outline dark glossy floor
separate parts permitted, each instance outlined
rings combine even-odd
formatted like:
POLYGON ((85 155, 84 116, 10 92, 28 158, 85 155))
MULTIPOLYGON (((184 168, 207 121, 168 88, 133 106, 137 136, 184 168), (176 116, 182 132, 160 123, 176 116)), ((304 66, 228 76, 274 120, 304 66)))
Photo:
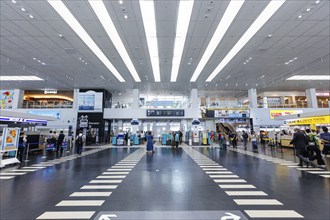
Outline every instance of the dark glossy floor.
MULTIPOLYGON (((260 147, 259 154, 252 153, 249 148, 246 152, 240 145, 238 149, 231 149, 223 150, 218 148, 200 147, 190 147, 183 145, 178 149, 158 146, 154 154, 146 153, 144 147, 138 148, 114 148, 109 146, 97 147, 84 152, 80 158, 75 155, 59 157, 50 154, 47 159, 43 159, 39 156, 33 156, 29 162, 18 167, 10 167, 1 170, 0 189, 0 219, 98 219, 102 220, 115 219, 215 219, 292 219, 325 220, 330 219, 330 173, 327 169, 314 167, 307 169, 297 167, 291 150, 285 149, 283 153, 260 147)), ((327 157, 327 167, 330 162, 327 157)))

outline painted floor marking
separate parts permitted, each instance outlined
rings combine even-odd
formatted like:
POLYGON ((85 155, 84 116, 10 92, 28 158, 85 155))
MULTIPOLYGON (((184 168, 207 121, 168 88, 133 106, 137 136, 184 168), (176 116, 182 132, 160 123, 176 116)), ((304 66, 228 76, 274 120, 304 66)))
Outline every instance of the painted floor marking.
POLYGON ((256 188, 256 187, 250 184, 235 184, 233 185, 219 185, 220 188, 225 189, 232 189, 230 188, 235 189, 236 189, 243 188, 241 189, 248 188, 252 189, 256 188))
POLYGON ((39 170, 37 169, 14 169, 16 170, 11 170, 9 171, 20 172, 31 172, 39 170))
POLYGON ((64 200, 55 205, 56 206, 101 206, 104 202, 106 200, 64 200))
POLYGON ((210 175, 209 174, 210 178, 239 178, 239 176, 235 175, 210 175))
POLYGON ((330 175, 319 175, 322 177, 326 178, 330 178, 330 175))
POLYGON ((22 175, 27 174, 26 172, 24 173, 9 172, 7 173, 0 173, 0 176, 15 175, 14 176, 18 175, 22 175))
POLYGON ((207 171, 206 174, 234 174, 230 171, 207 171))
POLYGON ((117 168, 119 169, 115 168, 111 168, 106 171, 131 171, 132 169, 131 168, 127 169, 121 169, 117 168))
POLYGON ((125 175, 121 176, 101 176, 95 177, 98 179, 123 179, 127 176, 125 175))
POLYGON ((214 182, 219 183, 246 183, 246 181, 242 179, 214 179, 213 178, 214 182))
POLYGON ((330 174, 330 171, 308 171, 308 173, 315 174, 330 174))
POLYGON ((268 194, 267 194, 262 191, 225 191, 226 194, 230 196, 268 196, 268 194))
POLYGON ((0 176, 0 179, 11 179, 15 177, 16 176, 0 176))
POLYGON ((126 175, 130 173, 128 172, 103 172, 102 175, 117 175, 115 174, 121 175, 125 175, 126 173, 126 175))
POLYGON ((112 192, 75 192, 71 194, 70 197, 106 197, 110 196, 112 192))
POLYGON ((303 216, 296 212, 292 210, 243 210, 252 218, 304 218, 303 216))
POLYGON ((324 169, 316 168, 297 168, 297 170, 306 171, 320 171, 324 169))
POLYGON ((93 216, 95 212, 93 211, 68 211, 64 212, 46 212, 39 216, 37 219, 89 219, 93 216))
POLYGON ((228 170, 226 168, 201 168, 205 171, 215 171, 228 170))
POLYGON ((123 166, 125 165, 116 165, 112 166, 113 169, 118 168, 134 168, 134 166, 130 165, 125 166, 127 165, 123 166))
POLYGON ((121 180, 93 180, 88 183, 93 183, 91 184, 96 183, 94 184, 101 183, 120 183, 123 181, 121 180))
POLYGON ((283 205, 282 203, 275 199, 234 199, 234 202, 239 205, 283 205))
POLYGON ((42 169, 47 167, 41 166, 34 166, 32 167, 22 167, 22 169, 42 169))
POLYGON ((82 187, 80 188, 82 189, 116 189, 117 187, 117 185, 86 185, 82 187))

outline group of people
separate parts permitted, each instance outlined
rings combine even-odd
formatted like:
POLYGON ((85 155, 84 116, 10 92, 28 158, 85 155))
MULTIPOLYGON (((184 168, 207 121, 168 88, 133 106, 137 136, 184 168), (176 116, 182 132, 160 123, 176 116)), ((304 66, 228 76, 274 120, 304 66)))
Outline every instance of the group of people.
POLYGON ((295 150, 296 154, 299 159, 299 166, 303 166, 304 162, 308 167, 312 161, 316 159, 319 166, 324 166, 325 164, 323 157, 322 159, 322 155, 323 153, 324 157, 329 153, 330 149, 330 132, 329 134, 328 129, 326 126, 322 126, 323 133, 320 134, 320 141, 323 142, 324 147, 323 148, 322 153, 320 149, 320 144, 317 138, 316 139, 316 134, 311 131, 310 129, 306 129, 306 131, 302 130, 298 127, 295 127, 294 130, 293 138, 290 143, 294 145, 295 150))
POLYGON ((62 145, 64 141, 65 137, 63 130, 62 132, 61 130, 59 135, 56 134, 56 131, 50 131, 47 136, 46 139, 47 146, 48 145, 53 145, 54 148, 57 153, 60 151, 60 155, 61 154, 63 153, 63 149, 62 145))

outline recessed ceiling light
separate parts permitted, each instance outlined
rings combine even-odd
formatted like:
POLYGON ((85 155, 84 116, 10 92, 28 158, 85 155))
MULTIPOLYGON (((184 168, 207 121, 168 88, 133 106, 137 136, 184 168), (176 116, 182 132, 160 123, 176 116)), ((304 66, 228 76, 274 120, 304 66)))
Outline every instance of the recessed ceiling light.
POLYGON ((246 63, 247 62, 242 63, 245 65, 246 63))
POLYGON ((122 59, 125 63, 132 76, 136 82, 141 82, 140 78, 126 49, 122 41, 108 12, 102 0, 89 0, 89 2, 94 11, 97 16, 103 27, 106 31, 113 44, 117 50, 120 55, 122 59))
POLYGON ((251 58, 253 57, 249 57, 249 60, 253 59, 251 58))
POLYGON ((308 8, 307 7, 306 12, 308 12, 312 9, 308 8))
POLYGON ((288 80, 330 80, 330 75, 297 75, 293 76, 287 79, 288 80))
POLYGON ((22 76, 2 76, 1 74, 0 79, 0 81, 42 81, 44 80, 36 76, 24 76, 26 75, 22 76))
POLYGON ((126 13, 124 16, 125 19, 128 19, 128 15, 126 13))
POLYGON ((58 35, 61 39, 63 36, 62 34, 58 34, 58 35))
POLYGON ((271 35, 270 33, 267 37, 269 38, 273 36, 271 35))
POLYGON ((14 0, 12 0, 12 3, 16 4, 16 1, 14 0))
POLYGON ((298 18, 302 18, 302 15, 299 15, 298 18))
POLYGON ((118 71, 109 60, 97 45, 72 14, 62 1, 54 0, 47 0, 48 2, 57 12, 66 22, 75 32, 84 42, 90 49, 99 59, 108 69, 120 82, 125 82, 124 78, 121 75, 118 71))
POLYGON ((33 59, 34 60, 36 60, 35 56, 33 59))
POLYGON ((314 3, 319 4, 321 2, 318 0, 314 3))
POLYGON ((119 4, 123 4, 123 1, 121 0, 118 1, 119 4))
POLYGON ((33 19, 34 17, 34 16, 30 14, 29 17, 33 19))
MULTIPOLYGON (((178 16, 176 30, 176 34, 174 46, 174 52, 172 62, 171 78, 171 82, 176 82, 182 57, 184 47, 188 30, 191 16, 193 8, 194 2, 193 0, 181 0, 179 4, 178 16)), ((190 62, 188 63, 190 66, 192 58, 190 58, 190 62)))
POLYGON ((139 2, 145 31, 146 35, 147 43, 150 57, 154 78, 156 82, 160 82, 160 78, 159 57, 158 49, 157 34, 156 25, 155 12, 154 1, 140 0, 139 2))
POLYGON ((215 69, 212 73, 207 79, 208 82, 213 80, 223 69, 236 55, 249 41, 261 28, 272 16, 282 5, 286 0, 272 0, 266 7, 253 23, 249 28, 239 40, 226 56, 215 69))
POLYGON ((45 65, 47 64, 43 62, 43 63, 40 64, 45 65))
POLYGON ((298 59, 298 57, 295 57, 294 60, 298 59))
POLYGON ((40 63, 42 61, 38 60, 36 61, 40 63))
POLYGON ((196 69, 195 70, 190 82, 195 82, 201 73, 207 63, 211 57, 217 47, 228 29, 234 19, 245 1, 243 0, 231 0, 225 12, 220 21, 216 30, 213 35, 211 40, 207 47, 196 69))
POLYGON ((21 11, 25 12, 26 11, 25 8, 21 8, 21 11))

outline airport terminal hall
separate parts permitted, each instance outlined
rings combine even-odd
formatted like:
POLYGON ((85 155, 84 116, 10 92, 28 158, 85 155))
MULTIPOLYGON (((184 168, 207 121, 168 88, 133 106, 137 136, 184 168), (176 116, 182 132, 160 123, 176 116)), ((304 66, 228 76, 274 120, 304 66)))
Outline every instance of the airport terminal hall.
POLYGON ((330 220, 330 0, 0 0, 0 84, 1 88, 0 135, 0 220, 248 220, 330 220))

